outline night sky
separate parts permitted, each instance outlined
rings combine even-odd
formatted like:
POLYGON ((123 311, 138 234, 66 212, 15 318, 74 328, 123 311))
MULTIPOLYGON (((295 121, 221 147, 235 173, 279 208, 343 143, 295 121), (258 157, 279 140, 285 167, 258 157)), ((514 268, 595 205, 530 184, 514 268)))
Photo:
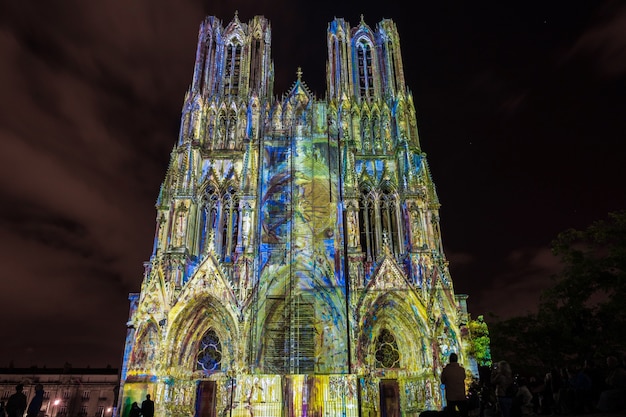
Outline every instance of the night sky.
POLYGON ((626 3, 619 1, 417 1, 413 2, 295 1, 168 1, 158 0, 65 1, 33 2, 2 1, 0 5, 0 185, 1 321, 0 366, 89 366, 121 366, 128 313, 128 293, 140 291, 143 268, 151 253, 156 215, 154 205, 178 131, 184 95, 191 81, 199 25, 206 15, 215 15, 228 24, 236 12, 244 24, 256 14, 267 16, 272 26, 272 53, 276 70, 274 93, 284 94, 296 79, 297 67, 301 67, 304 81, 319 99, 325 97, 326 29, 333 17, 342 17, 356 27, 362 15, 372 30, 382 18, 393 18, 398 28, 407 84, 414 97, 422 148, 427 154, 440 200, 442 237, 456 292, 467 294, 471 316, 485 315, 487 321, 535 311, 540 292, 560 266, 549 250, 550 241, 563 229, 584 227, 612 211, 626 208, 624 149, 626 140, 626 3))

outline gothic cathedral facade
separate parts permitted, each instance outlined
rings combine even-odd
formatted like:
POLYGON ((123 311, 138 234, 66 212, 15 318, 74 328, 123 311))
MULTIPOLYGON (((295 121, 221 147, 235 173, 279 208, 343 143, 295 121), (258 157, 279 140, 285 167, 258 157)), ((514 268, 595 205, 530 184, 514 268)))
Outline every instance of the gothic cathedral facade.
POLYGON ((440 408, 443 400, 438 377, 450 352, 458 352, 461 363, 468 364, 466 327, 468 316, 465 296, 455 294, 441 240, 438 211, 440 206, 426 157, 420 146, 413 98, 405 83, 397 28, 392 20, 384 19, 373 29, 362 20, 355 28, 342 18, 335 18, 327 28, 327 96, 320 100, 311 93, 298 69, 292 88, 278 97, 273 94, 274 66, 271 56, 271 23, 261 15, 242 24, 237 15, 226 25, 217 17, 207 17, 200 26, 193 79, 184 100, 180 129, 156 204, 156 229, 151 258, 147 261, 140 293, 132 293, 118 404, 119 415, 126 416, 131 403, 150 394, 155 401, 157 417, 278 416, 416 416, 423 410, 440 408))

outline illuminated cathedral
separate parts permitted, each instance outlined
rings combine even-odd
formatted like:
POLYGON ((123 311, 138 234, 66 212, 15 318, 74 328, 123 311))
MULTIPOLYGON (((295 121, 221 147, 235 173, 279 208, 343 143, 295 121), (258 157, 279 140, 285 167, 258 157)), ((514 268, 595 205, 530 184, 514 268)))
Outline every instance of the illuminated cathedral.
POLYGON ((183 103, 179 134, 156 203, 156 228, 151 257, 146 263, 140 293, 131 293, 118 407, 119 415, 127 416, 131 402, 141 402, 148 393, 156 402, 156 417, 281 416, 416 416, 423 410, 441 408, 443 400, 439 376, 450 352, 458 352, 461 363, 469 370, 466 296, 455 294, 440 236, 439 202, 426 157, 420 146, 413 96, 405 84, 398 32, 394 21, 385 18, 372 29, 362 19, 356 27, 337 17, 327 27, 326 98, 318 99, 308 88, 298 68, 291 89, 275 97, 270 21, 259 15, 244 23, 236 16, 227 24, 213 15, 201 22, 192 81, 183 103))

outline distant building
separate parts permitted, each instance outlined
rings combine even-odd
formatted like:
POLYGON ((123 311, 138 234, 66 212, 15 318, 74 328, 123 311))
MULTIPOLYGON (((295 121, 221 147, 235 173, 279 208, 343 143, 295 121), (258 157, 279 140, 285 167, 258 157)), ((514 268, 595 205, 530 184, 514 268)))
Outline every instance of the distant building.
MULTIPOLYGON (((228 24, 211 15, 201 23, 192 81, 183 102, 180 127, 156 204, 155 238, 150 259, 146 263, 140 294, 132 293, 120 387, 120 414, 125 417, 131 404, 151 394, 159 417, 274 416, 418 416, 422 410, 440 408, 443 400, 438 377, 452 351, 465 366, 471 361, 466 352, 467 296, 455 294, 441 237, 438 197, 425 153, 421 148, 413 96, 405 82, 398 32, 392 19, 384 19, 372 28, 362 20, 354 27, 339 17, 327 25, 327 90, 323 98, 316 97, 306 85, 299 69, 291 88, 281 96, 274 96, 271 25, 263 15, 244 23, 236 16, 228 24)), ((325 42, 324 35, 309 42, 325 42)))
POLYGON ((15 391, 15 386, 20 383, 24 385, 24 391, 29 404, 35 392, 35 385, 41 383, 44 387, 44 399, 39 417, 110 417, 114 415, 119 385, 119 374, 118 369, 110 368, 46 368, 32 367, 30 368, 0 368, 0 400, 6 402, 15 391))

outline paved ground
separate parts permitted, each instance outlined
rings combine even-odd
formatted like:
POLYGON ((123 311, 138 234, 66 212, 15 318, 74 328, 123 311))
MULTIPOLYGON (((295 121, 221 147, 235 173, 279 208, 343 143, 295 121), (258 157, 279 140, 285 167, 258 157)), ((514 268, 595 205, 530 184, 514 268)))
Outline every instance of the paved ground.
MULTIPOLYGON (((598 412, 583 414, 569 414, 561 417, 621 417, 626 416, 626 410, 624 411, 617 411, 613 413, 596 413, 598 412)), ((554 416, 552 417, 556 417, 558 416, 554 416)))
POLYGON ((609 413, 610 412, 591 412, 583 414, 562 414, 544 415, 534 416, 537 417, 626 417, 626 410, 621 411, 609 413))

